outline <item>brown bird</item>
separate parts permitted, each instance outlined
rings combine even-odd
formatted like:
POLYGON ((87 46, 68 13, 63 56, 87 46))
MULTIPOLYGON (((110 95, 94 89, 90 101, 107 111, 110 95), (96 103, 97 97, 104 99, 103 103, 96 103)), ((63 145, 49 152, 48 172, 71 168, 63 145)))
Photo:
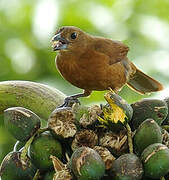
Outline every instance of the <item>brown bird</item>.
POLYGON ((99 91, 106 90, 110 88, 117 93, 125 84, 139 93, 143 94, 162 90, 163 88, 162 84, 145 74, 141 71, 128 59, 127 54, 129 50, 128 46, 119 41, 116 41, 102 37, 93 36, 88 34, 77 27, 69 26, 59 28, 52 39, 52 46, 54 51, 60 51, 56 57, 56 65, 62 76, 69 82, 75 86, 85 90, 83 93, 74 95, 69 97, 65 99, 65 105, 71 100, 77 100, 77 98, 82 97, 89 96, 93 90, 99 91))

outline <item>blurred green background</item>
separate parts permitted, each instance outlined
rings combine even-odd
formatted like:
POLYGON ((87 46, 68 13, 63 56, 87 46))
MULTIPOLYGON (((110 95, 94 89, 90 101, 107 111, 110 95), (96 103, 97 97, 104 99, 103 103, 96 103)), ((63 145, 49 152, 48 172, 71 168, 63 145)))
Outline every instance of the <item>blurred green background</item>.
MULTIPOLYGON (((0 81, 11 80, 29 80, 44 83, 55 87, 68 95, 79 92, 81 92, 81 90, 71 85, 62 78, 56 69, 55 64, 55 59, 56 53, 52 51, 50 40, 58 27, 65 25, 71 25, 79 27, 90 34, 102 36, 122 41, 130 47, 129 58, 142 70, 164 84, 165 90, 161 92, 150 95, 161 99, 169 93, 169 24, 169 0, 87 0, 17 0, 0 0, 0 81)), ((1 125, 0 130, 0 162, 7 152, 11 151, 15 141, 1 125)), ((120 94, 126 100, 131 103, 143 97, 125 87, 124 87, 120 94)), ((103 92, 95 92, 88 98, 81 99, 83 103, 99 103, 103 101, 103 92)))

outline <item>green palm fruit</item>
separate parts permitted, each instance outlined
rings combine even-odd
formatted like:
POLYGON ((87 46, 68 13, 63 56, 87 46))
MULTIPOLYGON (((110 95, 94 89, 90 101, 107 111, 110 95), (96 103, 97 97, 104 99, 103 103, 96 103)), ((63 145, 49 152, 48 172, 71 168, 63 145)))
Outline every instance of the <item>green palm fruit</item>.
POLYGON ((143 150, 148 146, 155 143, 162 143, 162 135, 160 126, 152 119, 148 119, 144 121, 143 121, 136 131, 135 135, 134 136, 134 145, 136 152, 140 153, 138 154, 142 153, 143 150))
POLYGON ((29 110, 21 107, 11 107, 13 108, 9 108, 4 111, 4 123, 9 132, 18 140, 23 142, 28 140, 40 127, 40 119, 36 114, 29 110))
POLYGON ((169 149, 164 145, 159 143, 155 143, 155 144, 150 145, 142 152, 141 156, 142 164, 143 162, 145 176, 150 178, 155 179, 161 178, 161 177, 166 175, 169 171, 169 149))
POLYGON ((133 116, 131 121, 132 127, 134 130, 137 129, 140 124, 145 120, 149 118, 153 119, 159 124, 157 125, 161 125, 164 120, 167 116, 168 112, 168 107, 165 101, 157 99, 144 99, 140 101, 133 104, 132 103, 133 112, 133 116))
POLYGON ((56 89, 40 83, 38 83, 27 81, 3 81, 5 82, 0 82, 0 115, 6 109, 10 107, 23 107, 29 109, 35 113, 40 117, 43 119, 47 120, 52 111, 57 107, 63 103, 64 99, 66 96, 62 93, 56 89))
POLYGON ((101 179, 102 176, 104 176, 105 170, 105 165, 102 159, 98 153, 94 150, 88 147, 84 147, 84 146, 77 149, 76 149, 72 155, 70 162, 70 167, 74 174, 77 178, 79 180, 97 180, 101 179))
POLYGON ((143 169, 141 161, 135 154, 125 154, 123 155, 122 155, 117 159, 114 161, 112 169, 112 177, 114 177, 114 180, 141 180, 143 173, 143 169))
POLYGON ((0 176, 2 180, 32 180, 36 172, 36 169, 34 165, 33 165, 28 157, 26 157, 26 159, 23 163, 23 159, 22 162, 20 158, 21 152, 10 152, 10 153, 6 155, 6 156, 2 162, 0 168, 0 176))
POLYGON ((52 165, 52 160, 50 159, 50 155, 57 156, 55 157, 61 158, 62 156, 62 148, 60 142, 53 137, 49 132, 45 132, 39 135, 40 136, 35 137, 31 145, 30 144, 29 154, 31 159, 33 163, 38 169, 43 170, 47 170, 51 168, 52 168, 53 164, 52 165))

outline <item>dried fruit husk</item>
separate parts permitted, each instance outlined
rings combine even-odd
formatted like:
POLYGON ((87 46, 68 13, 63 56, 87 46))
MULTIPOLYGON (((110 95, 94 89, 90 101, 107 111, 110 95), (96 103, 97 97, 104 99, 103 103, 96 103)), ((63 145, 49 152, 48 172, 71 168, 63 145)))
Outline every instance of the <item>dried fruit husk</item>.
POLYGON ((99 145, 104 147, 108 148, 109 151, 115 156, 119 156, 123 154, 128 152, 128 146, 127 137, 127 133, 126 129, 124 129, 118 132, 118 133, 116 132, 108 131, 104 133, 100 134, 99 139, 99 145))
POLYGON ((48 120, 48 125, 49 129, 51 129, 55 135, 56 136, 62 138, 62 139, 67 138, 73 137, 76 134, 77 130, 75 123, 75 118, 72 109, 69 107, 65 107, 61 108, 58 108, 53 111, 50 116, 48 120))
POLYGON ((83 106, 78 104, 74 104, 72 107, 73 113, 75 116, 77 126, 80 126, 84 128, 89 128, 97 122, 98 115, 101 114, 102 110, 101 110, 100 106, 96 105, 93 105, 89 107, 87 106, 83 106))
POLYGON ((96 133, 94 131, 86 129, 81 129, 83 130, 78 131, 75 136, 71 146, 73 151, 78 148, 84 146, 92 148, 98 144, 98 137, 96 133))
POLYGON ((67 164, 63 164, 57 157, 51 155, 50 157, 52 160, 55 171, 55 173, 53 179, 54 180, 71 180, 73 179, 73 175, 69 168, 67 164))
POLYGON ((111 169, 115 159, 116 159, 110 152, 107 148, 99 146, 95 146, 93 149, 100 155, 105 164, 105 166, 106 170, 107 170, 111 169))

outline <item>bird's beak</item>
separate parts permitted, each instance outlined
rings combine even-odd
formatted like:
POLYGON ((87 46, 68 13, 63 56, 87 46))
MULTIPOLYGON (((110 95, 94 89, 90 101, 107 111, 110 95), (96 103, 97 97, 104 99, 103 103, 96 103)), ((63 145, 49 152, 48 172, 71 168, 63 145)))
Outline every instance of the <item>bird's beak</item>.
POLYGON ((67 49, 68 43, 68 42, 65 38, 61 37, 61 33, 56 34, 55 36, 53 36, 51 40, 52 44, 53 51, 62 50, 67 49))

